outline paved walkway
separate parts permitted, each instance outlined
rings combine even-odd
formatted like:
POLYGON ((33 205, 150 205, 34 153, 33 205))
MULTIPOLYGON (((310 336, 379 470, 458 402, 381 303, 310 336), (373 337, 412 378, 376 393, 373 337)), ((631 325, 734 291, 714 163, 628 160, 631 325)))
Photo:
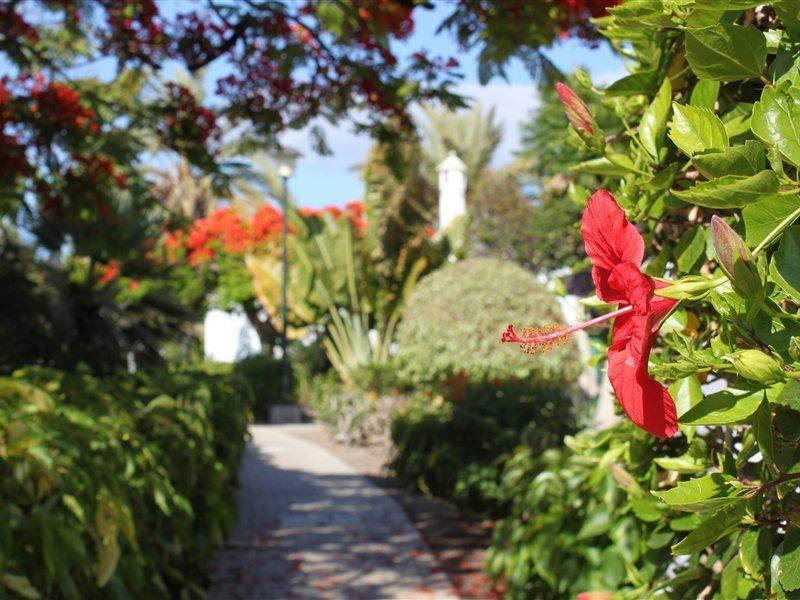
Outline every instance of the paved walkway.
POLYGON ((219 552, 209 595, 212 600, 241 598, 252 599, 389 599, 412 600, 457 598, 452 588, 417 532, 400 507, 381 490, 323 448, 292 434, 309 426, 301 425, 251 426, 252 439, 243 462, 238 502, 239 522, 232 536, 219 552))

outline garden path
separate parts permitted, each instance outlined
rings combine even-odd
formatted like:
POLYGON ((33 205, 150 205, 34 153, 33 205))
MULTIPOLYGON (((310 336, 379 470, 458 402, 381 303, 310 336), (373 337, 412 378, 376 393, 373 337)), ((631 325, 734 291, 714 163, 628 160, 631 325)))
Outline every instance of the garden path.
POLYGON ((242 466, 238 503, 239 521, 232 535, 220 550, 214 568, 209 596, 213 600, 241 598, 252 599, 399 599, 404 600, 457 598, 453 588, 401 508, 387 494, 322 447, 298 436, 306 425, 257 425, 250 428, 252 436, 242 466))

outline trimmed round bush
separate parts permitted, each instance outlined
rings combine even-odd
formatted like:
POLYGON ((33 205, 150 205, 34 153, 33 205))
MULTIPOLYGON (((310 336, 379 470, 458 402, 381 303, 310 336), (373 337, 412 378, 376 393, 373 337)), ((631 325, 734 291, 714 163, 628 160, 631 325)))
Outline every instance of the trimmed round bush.
POLYGON ((520 326, 546 326, 564 321, 555 297, 529 272, 512 262, 490 258, 474 258, 448 265, 421 280, 411 297, 398 331, 398 351, 399 375, 404 382, 413 385, 440 383, 453 376, 462 376, 470 381, 479 382, 528 378, 566 383, 574 381, 581 368, 576 346, 571 342, 534 357, 522 353, 517 345, 500 344, 501 334, 510 322, 520 326))

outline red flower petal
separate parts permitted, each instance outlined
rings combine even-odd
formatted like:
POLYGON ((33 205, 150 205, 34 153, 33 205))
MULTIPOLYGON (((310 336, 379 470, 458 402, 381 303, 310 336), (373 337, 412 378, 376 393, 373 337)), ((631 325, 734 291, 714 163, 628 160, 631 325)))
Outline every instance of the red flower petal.
POLYGON ((647 314, 650 309, 650 301, 653 296, 655 287, 653 280, 648 276, 642 273, 636 265, 630 262, 622 262, 613 269, 608 279, 608 285, 614 290, 624 295, 624 301, 633 306, 636 313, 641 314, 647 314))
POLYGON ((673 305, 674 301, 663 302, 660 299, 652 302, 652 311, 647 315, 631 313, 617 317, 612 334, 613 342, 608 352, 609 376, 613 388, 624 411, 637 426, 660 438, 669 438, 678 431, 676 410, 675 405, 667 389, 649 375, 648 370, 649 355, 661 318, 673 305))
POLYGON ((623 262, 630 262, 639 267, 644 255, 644 240, 635 227, 626 220, 624 212, 619 206, 613 196, 606 190, 600 190, 591 196, 584 212, 581 228, 586 252, 593 265, 593 277, 598 297, 607 302, 616 302, 624 300, 624 296, 610 285, 608 280, 614 267, 623 262))

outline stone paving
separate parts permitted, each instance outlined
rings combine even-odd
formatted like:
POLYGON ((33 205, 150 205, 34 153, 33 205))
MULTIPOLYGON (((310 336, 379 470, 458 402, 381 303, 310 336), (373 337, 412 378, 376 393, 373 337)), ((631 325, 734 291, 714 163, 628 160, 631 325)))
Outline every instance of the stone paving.
POLYGON ((389 599, 412 600, 457 598, 453 588, 404 512, 386 493, 320 446, 294 435, 308 425, 260 425, 251 427, 252 438, 243 462, 238 502, 239 521, 235 530, 218 554, 212 573, 211 600, 234 599, 337 599, 358 600, 389 599))

